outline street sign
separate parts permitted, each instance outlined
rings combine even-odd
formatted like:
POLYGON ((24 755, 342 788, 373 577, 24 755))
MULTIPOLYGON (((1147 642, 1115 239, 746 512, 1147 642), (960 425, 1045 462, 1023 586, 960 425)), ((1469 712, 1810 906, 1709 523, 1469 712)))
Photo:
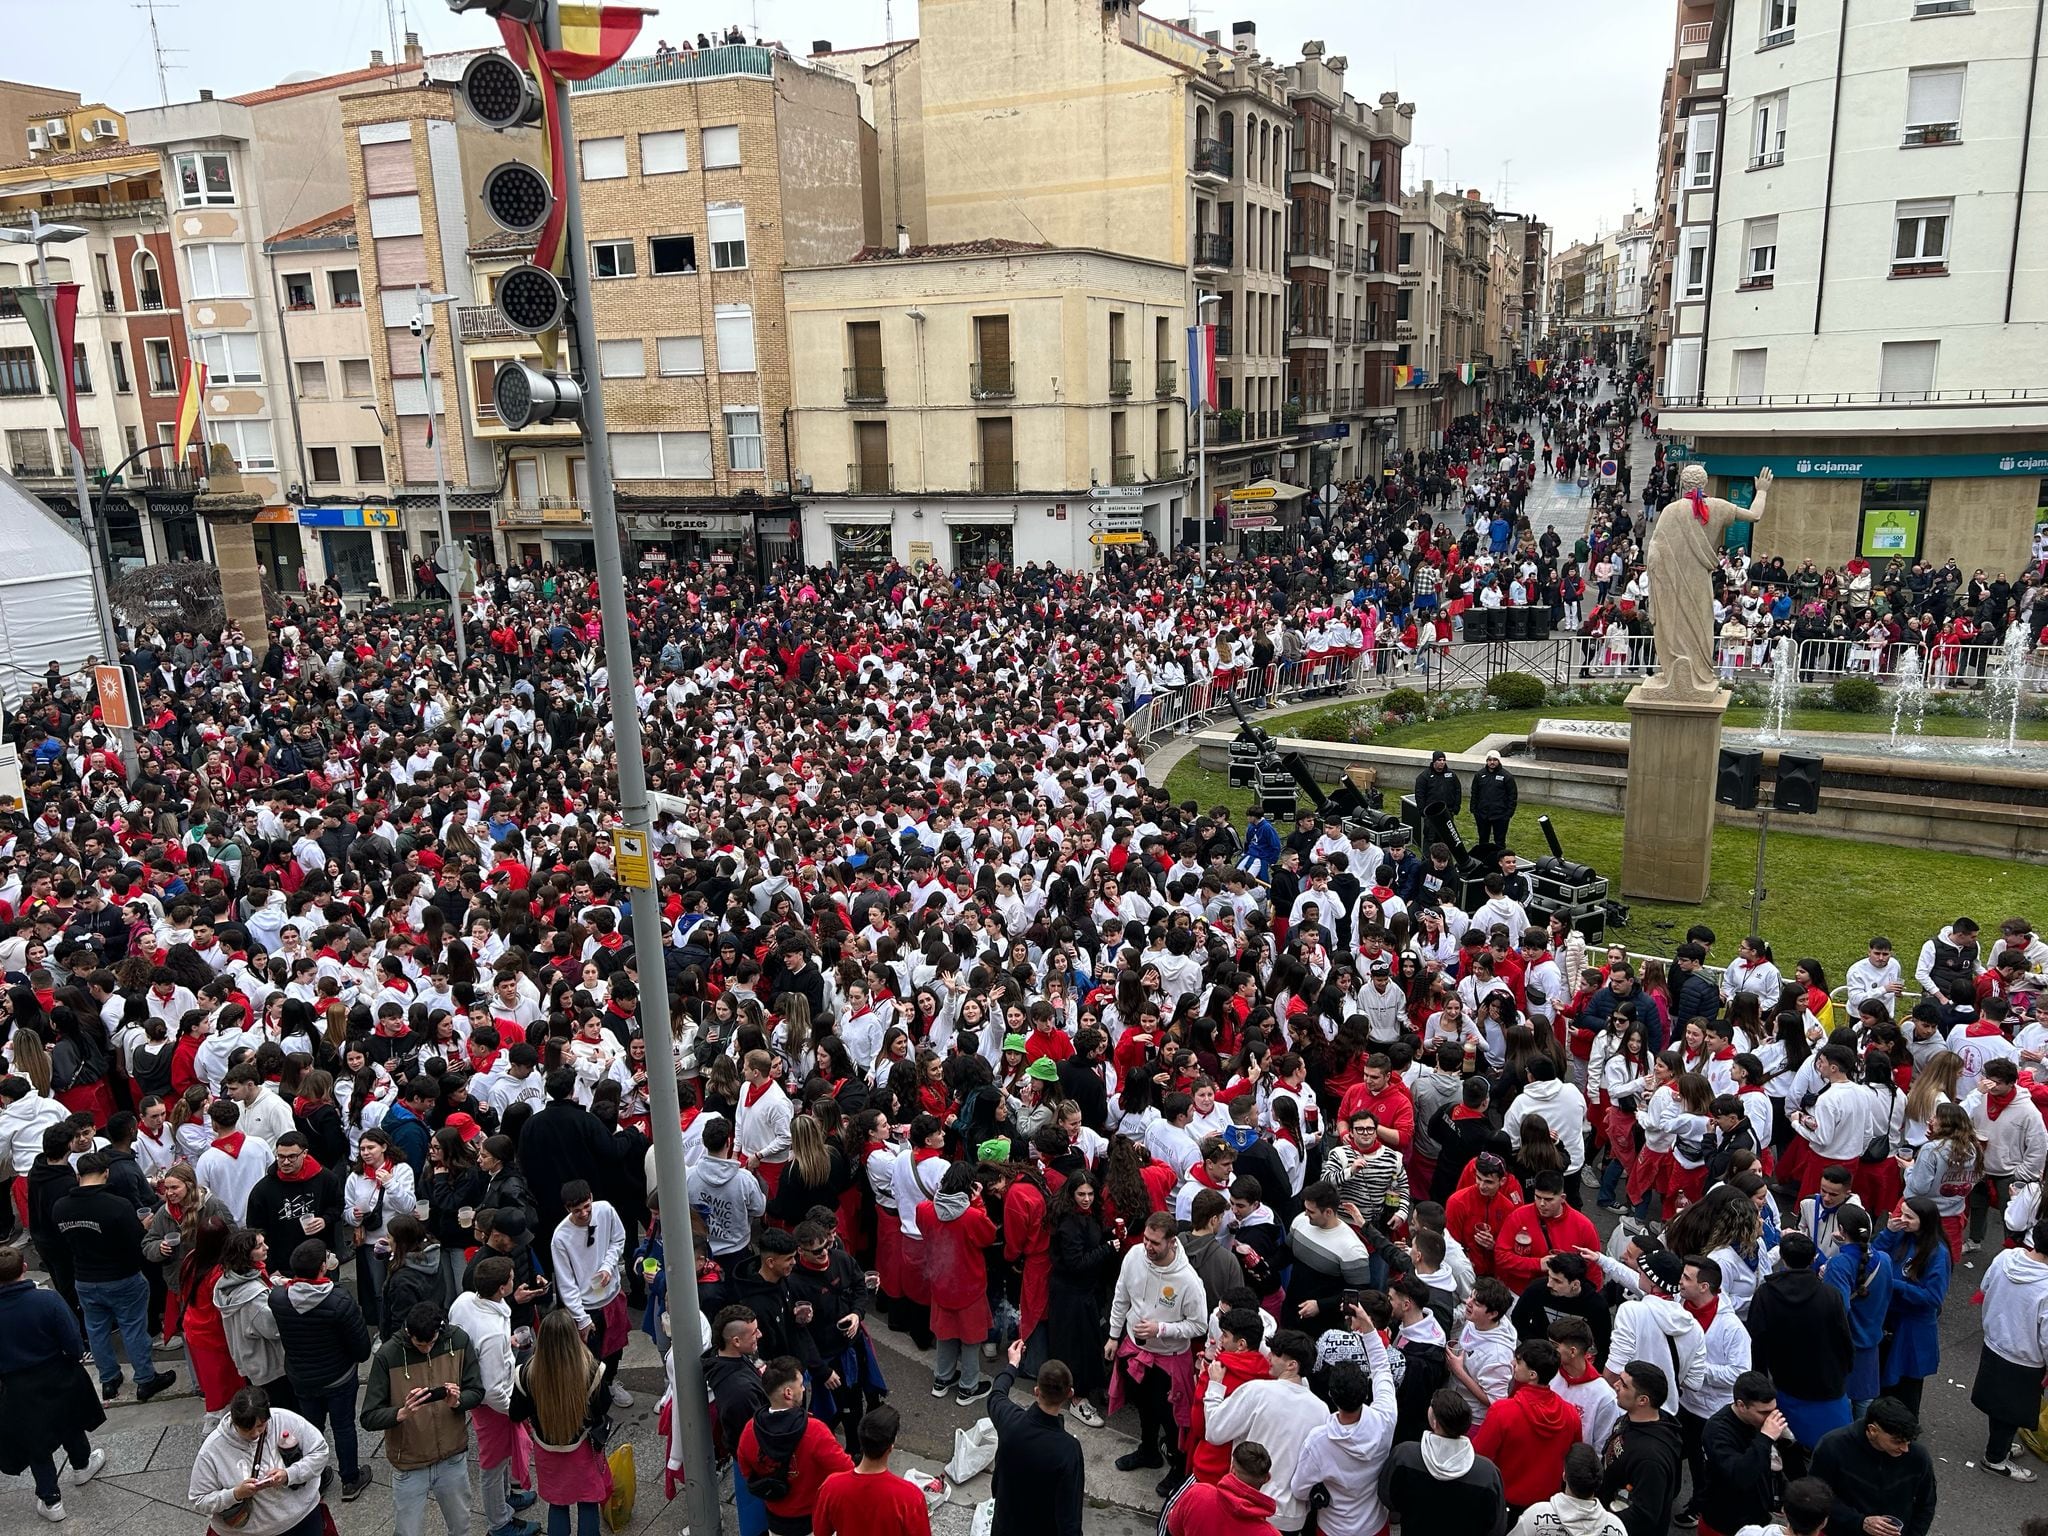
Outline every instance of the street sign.
POLYGON ((1146 513, 1143 505, 1131 506, 1112 505, 1103 508, 1104 526, 1111 532, 1143 532, 1146 513))
POLYGON ((1144 492, 1142 487, 1114 485, 1092 485, 1089 494, 1090 499, 1100 501, 1135 500, 1142 499, 1144 492))
POLYGON ((1279 517, 1268 514, 1239 514, 1230 518, 1231 526, 1242 531, 1253 531, 1270 529, 1279 526, 1279 517))
POLYGON ((652 892, 653 888, 652 868, 645 834, 623 828, 614 828, 612 834, 615 874, 618 881, 629 888, 652 892))
POLYGON ((1145 536, 1143 532, 1102 532, 1089 535, 1091 544, 1100 546, 1109 545, 1133 545, 1143 543, 1145 536))
POLYGON ((1275 488, 1271 486, 1248 486, 1232 490, 1229 494, 1229 499, 1234 503, 1261 502, 1270 502, 1276 498, 1275 488))
POLYGON ((1599 467, 1600 480, 1602 484, 1614 484, 1618 477, 1618 466, 1617 461, 1611 458, 1601 460, 1599 467))

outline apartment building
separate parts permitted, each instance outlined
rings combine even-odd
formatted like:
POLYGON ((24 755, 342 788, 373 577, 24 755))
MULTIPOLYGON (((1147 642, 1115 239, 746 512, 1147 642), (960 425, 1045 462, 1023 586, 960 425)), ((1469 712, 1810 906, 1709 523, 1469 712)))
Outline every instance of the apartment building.
POLYGON ((1717 196, 1723 162, 1722 129, 1727 89, 1731 0, 1677 0, 1672 61, 1666 72, 1661 111, 1658 158, 1653 183, 1660 193, 1649 257, 1650 358, 1658 387, 1668 390, 1675 382, 1685 394, 1698 391, 1698 341, 1704 334, 1707 279, 1711 261, 1717 196))
MULTIPOLYGON (((393 62, 374 52, 365 68, 287 82, 227 98, 202 89, 196 100, 131 112, 129 138, 158 155, 170 210, 168 263, 176 268, 183 318, 192 349, 209 367, 204 426, 210 443, 225 447, 250 491, 262 497, 264 527, 318 527, 301 506, 314 495, 294 420, 294 377, 286 349, 284 320, 289 299, 272 277, 264 246, 270 237, 351 202, 350 166, 342 130, 344 98, 363 89, 396 90, 422 77, 426 63, 410 35, 404 58, 393 62)), ((388 594, 410 590, 406 561, 383 552, 374 564, 350 562, 330 572, 317 540, 298 551, 312 580, 339 574, 346 584, 366 582, 372 569, 388 594)), ((266 536, 274 576, 297 574, 288 541, 273 532, 266 536)), ((391 526, 389 508, 376 508, 373 522, 360 509, 352 527, 391 526)))
POLYGON ((1433 183, 1425 181, 1419 190, 1404 194, 1396 260, 1397 277, 1394 390, 1399 446, 1409 452, 1440 446, 1447 419, 1442 419, 1434 382, 1442 372, 1444 349, 1444 286, 1450 203, 1436 194, 1433 183))
POLYGON ((1290 214, 1289 377, 1283 424, 1306 449, 1305 475, 1311 488, 1376 473, 1396 430, 1393 384, 1399 283, 1395 258, 1400 226, 1401 151, 1411 142, 1414 107, 1390 91, 1369 107, 1343 89, 1348 60, 1326 56, 1321 41, 1309 41, 1287 76, 1296 114, 1290 214))
MULTIPOLYGON (((161 161, 154 151, 129 144, 124 114, 66 92, 4 84, 0 102, 28 103, 29 116, 6 121, 5 164, 0 166, 0 224, 25 229, 31 216, 84 233, 45 245, 42 275, 50 282, 77 282, 80 300, 73 368, 88 468, 111 470, 146 444, 170 441, 186 342, 161 161)), ((33 284, 39 274, 28 246, 0 245, 0 425, 7 467, 52 508, 75 523, 79 517, 61 410, 12 289, 33 284)), ((206 533, 192 514, 193 477, 161 452, 147 457, 96 492, 104 562, 110 578, 148 563, 207 556, 206 533)))
POLYGON ((1514 356, 1517 362, 1533 358, 1550 332, 1551 314, 1549 271, 1551 256, 1551 235, 1548 226, 1529 215, 1503 214, 1500 220, 1501 233, 1511 255, 1509 264, 1512 271, 1519 264, 1519 295, 1510 307, 1517 320, 1514 356))
POLYGON ((799 483, 805 487, 804 559, 862 569, 895 560, 966 573, 1025 561, 1084 567, 1112 545, 1170 538, 1186 514, 1181 357, 1185 270, 1180 263, 1001 241, 918 248, 905 242, 900 248, 870 248, 848 263, 791 270, 785 278, 799 483))
POLYGON ((1842 8, 1788 0, 1729 0, 1715 6, 1700 48, 1725 60, 1725 96, 1705 226, 1682 227, 1674 288, 1675 323, 1664 370, 1662 426, 1688 441, 1721 492, 1740 500, 1764 466, 1777 477, 1758 545, 1794 559, 1928 559, 2010 572, 2025 562, 2048 495, 2048 390, 2036 385, 2048 331, 2048 289, 2037 278, 2048 257, 2048 206, 2030 187, 2029 152, 2042 130, 2040 6, 2013 0, 1869 0, 1844 33, 1842 8))

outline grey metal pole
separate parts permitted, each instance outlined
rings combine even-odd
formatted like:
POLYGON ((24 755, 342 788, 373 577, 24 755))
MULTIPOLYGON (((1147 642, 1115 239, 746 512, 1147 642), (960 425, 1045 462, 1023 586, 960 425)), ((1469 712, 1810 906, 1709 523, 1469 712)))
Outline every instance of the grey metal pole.
MULTIPOLYGON (((443 557, 455 562, 455 570, 443 569, 438 561, 434 563, 449 591, 450 615, 458 667, 466 688, 468 657, 462 617, 460 585, 460 557, 454 545, 445 471, 444 446, 446 415, 442 413, 443 430, 435 432, 433 442, 439 512, 439 525, 443 557)), ((428 393, 427 406, 432 420, 435 376, 431 366, 431 343, 434 315, 425 301, 425 289, 415 284, 416 318, 421 325, 423 382, 428 393)))
MULTIPOLYGON (((720 1511, 700 1339, 701 1308, 696 1279, 660 909, 651 883, 633 891, 631 921, 638 966, 642 1028, 661 1049, 649 1057, 650 1128, 662 1225, 675 1387, 674 1407, 684 1451, 686 1528, 694 1536, 718 1536, 720 1511)), ((589 300, 585 239, 576 162, 571 158, 565 177, 565 232, 572 268, 571 312, 578 355, 583 365, 583 427, 610 702, 618 764, 621 821, 652 858, 652 828, 625 595, 625 581, 600 375, 596 330, 589 300)), ((565 146, 574 144, 569 84, 556 81, 556 108, 565 146)), ((547 47, 561 47, 560 5, 548 5, 543 23, 547 47)))

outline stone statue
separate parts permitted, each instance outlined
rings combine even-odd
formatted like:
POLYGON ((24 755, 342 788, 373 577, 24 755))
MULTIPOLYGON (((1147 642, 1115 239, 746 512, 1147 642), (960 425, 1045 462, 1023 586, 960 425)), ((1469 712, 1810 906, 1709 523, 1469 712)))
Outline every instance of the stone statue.
POLYGON ((1767 467, 1757 474, 1754 501, 1748 508, 1705 495, 1706 472, 1695 462, 1684 467, 1679 476, 1680 496, 1661 509, 1648 540, 1646 562, 1657 674, 1639 690, 1645 695, 1680 701, 1714 702, 1720 691, 1716 675, 1712 583, 1725 531, 1732 521, 1757 522, 1763 516, 1771 472, 1767 467))

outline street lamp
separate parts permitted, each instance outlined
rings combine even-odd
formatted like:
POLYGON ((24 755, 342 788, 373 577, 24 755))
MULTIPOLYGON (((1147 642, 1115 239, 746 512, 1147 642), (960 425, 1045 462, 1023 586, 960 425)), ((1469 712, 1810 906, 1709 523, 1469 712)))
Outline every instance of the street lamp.
MULTIPOLYGON (((1210 508, 1207 500, 1206 449, 1206 414, 1213 404, 1208 398, 1208 388, 1190 392, 1201 396, 1201 405, 1195 410, 1197 478, 1198 484, 1197 508, 1198 522, 1198 572, 1206 576, 1207 530, 1210 508)), ((1208 293, 1198 296, 1195 304, 1196 326, 1201 327, 1203 308, 1221 305, 1220 294, 1208 293)), ((1200 364, 1206 372, 1211 367, 1206 353, 1200 364)))
MULTIPOLYGON (((468 658, 461 605, 461 554, 454 543, 445 472, 444 444, 445 430, 432 435, 436 473, 441 547, 434 564, 449 588, 450 613, 458 670, 466 675, 468 658)), ((431 364, 431 343, 435 307, 456 302, 456 294, 428 294, 422 285, 414 285, 415 311, 410 327, 421 342, 422 381, 431 422, 435 379, 431 364)))

